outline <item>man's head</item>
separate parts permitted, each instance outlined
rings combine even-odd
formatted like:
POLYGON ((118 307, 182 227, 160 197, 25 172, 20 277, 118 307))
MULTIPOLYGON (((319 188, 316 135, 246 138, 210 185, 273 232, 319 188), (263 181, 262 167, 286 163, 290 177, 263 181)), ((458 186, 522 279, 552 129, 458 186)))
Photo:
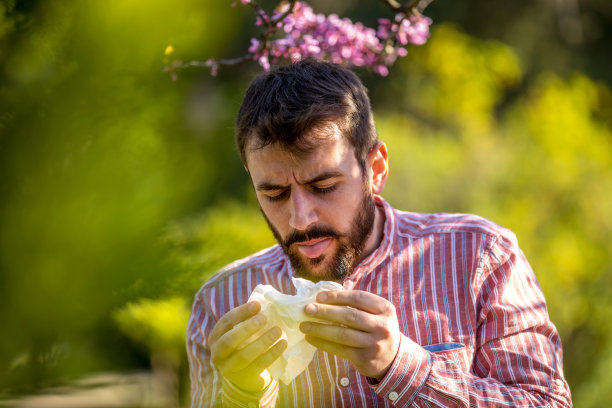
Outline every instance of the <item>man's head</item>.
POLYGON ((289 257, 296 273, 300 276, 316 281, 321 279, 341 281, 349 275, 357 264, 377 246, 381 236, 382 226, 381 215, 375 208, 373 195, 382 192, 387 174, 387 155, 384 143, 377 142, 369 104, 365 89, 356 76, 349 71, 328 63, 305 61, 264 75, 255 80, 247 92, 237 120, 237 139, 243 162, 251 177, 261 209, 275 236, 289 257))
POLYGON ((339 127, 342 134, 353 148, 359 164, 364 168, 366 153, 376 144, 377 136, 367 91, 357 76, 349 70, 331 63, 307 59, 260 76, 253 81, 246 93, 239 111, 236 123, 236 141, 244 165, 246 166, 246 147, 250 142, 255 147, 262 147, 272 144, 277 144, 294 153, 308 152, 317 142, 304 137, 314 128, 333 123, 339 127))

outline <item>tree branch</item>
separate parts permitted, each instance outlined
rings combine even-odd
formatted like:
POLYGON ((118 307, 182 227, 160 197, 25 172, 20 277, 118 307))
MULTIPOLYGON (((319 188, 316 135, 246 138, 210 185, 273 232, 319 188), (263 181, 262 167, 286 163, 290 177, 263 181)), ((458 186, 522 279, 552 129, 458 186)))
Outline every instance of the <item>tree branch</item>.
POLYGON ((407 14, 416 9, 421 14, 425 9, 433 0, 412 0, 406 4, 402 4, 395 0, 379 0, 383 3, 394 13, 403 13, 407 14))

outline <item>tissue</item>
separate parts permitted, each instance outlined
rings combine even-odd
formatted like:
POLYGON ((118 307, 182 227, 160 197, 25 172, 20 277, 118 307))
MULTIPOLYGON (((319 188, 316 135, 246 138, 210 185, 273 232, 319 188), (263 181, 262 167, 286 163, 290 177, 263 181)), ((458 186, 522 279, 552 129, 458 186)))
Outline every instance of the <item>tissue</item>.
POLYGON ((303 310, 306 305, 315 301, 316 296, 320 291, 337 290, 343 290, 342 285, 329 281, 321 281, 317 283, 305 279, 291 277, 297 292, 295 296, 284 294, 278 291, 273 286, 261 284, 257 285, 249 297, 249 301, 258 301, 261 306, 261 312, 267 317, 267 324, 257 335, 275 326, 281 327, 283 337, 288 343, 287 349, 268 369, 269 374, 274 378, 288 384, 307 367, 313 358, 316 351, 315 347, 306 342, 304 335, 299 329, 300 322, 313 319, 306 316, 303 310))

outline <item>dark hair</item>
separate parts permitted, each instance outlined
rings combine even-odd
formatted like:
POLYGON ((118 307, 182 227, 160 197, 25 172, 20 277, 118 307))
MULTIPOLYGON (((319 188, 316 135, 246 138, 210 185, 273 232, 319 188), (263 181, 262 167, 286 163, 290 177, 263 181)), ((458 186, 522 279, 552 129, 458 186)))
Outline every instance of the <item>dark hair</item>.
POLYGON ((261 148, 271 144, 277 144, 294 153, 306 152, 316 146, 316 141, 305 137, 309 131, 325 125, 336 124, 354 149, 355 157, 364 170, 367 153, 378 140, 366 88, 352 71, 335 64, 311 59, 306 59, 274 70, 259 76, 249 85, 239 111, 236 122, 236 141, 242 162, 246 167, 246 147, 251 139, 256 141, 255 148, 261 148))

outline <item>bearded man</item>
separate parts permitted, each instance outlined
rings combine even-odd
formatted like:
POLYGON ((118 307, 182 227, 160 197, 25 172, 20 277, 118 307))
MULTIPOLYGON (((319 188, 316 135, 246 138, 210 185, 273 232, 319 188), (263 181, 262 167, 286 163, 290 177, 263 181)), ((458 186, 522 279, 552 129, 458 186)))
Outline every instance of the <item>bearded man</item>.
POLYGON ((542 291, 512 232, 478 216, 455 214, 419 214, 395 210, 381 197, 388 174, 388 147, 378 139, 366 90, 354 72, 330 63, 306 60, 265 73, 254 80, 245 94, 236 122, 237 145, 262 212, 279 244, 227 266, 207 281, 196 295, 188 328, 187 344, 190 366, 192 407, 224 406, 367 407, 381 406, 413 407, 570 407, 570 392, 563 375, 561 343, 556 329, 549 319, 542 291), (286 294, 294 294, 291 277, 339 282, 344 290, 325 291, 303 309, 312 320, 302 322, 299 329, 317 350, 308 367, 287 385, 265 374, 267 369, 288 347, 278 326, 262 331, 267 322, 257 301, 247 301, 257 284, 267 284, 286 294))

